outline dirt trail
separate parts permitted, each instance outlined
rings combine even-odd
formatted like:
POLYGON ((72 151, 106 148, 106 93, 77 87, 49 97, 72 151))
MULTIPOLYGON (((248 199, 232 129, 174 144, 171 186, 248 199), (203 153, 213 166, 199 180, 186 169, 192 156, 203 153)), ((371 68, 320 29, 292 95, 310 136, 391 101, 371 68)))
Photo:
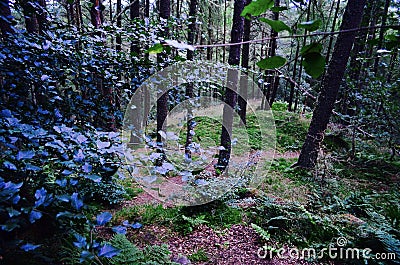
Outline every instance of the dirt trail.
MULTIPOLYGON (((291 259, 287 256, 281 259, 277 257, 269 258, 260 258, 257 253, 264 245, 261 241, 259 235, 252 229, 250 225, 244 223, 238 224, 222 230, 215 230, 205 225, 201 225, 195 229, 192 233, 184 236, 167 227, 156 225, 148 225, 138 230, 132 231, 129 235, 135 243, 143 247, 149 244, 167 244, 172 254, 171 256, 177 260, 180 257, 181 264, 199 264, 203 265, 207 264, 224 265, 249 265, 260 264, 279 265, 310 264, 303 260, 295 260, 291 259), (207 256, 208 260, 188 263, 187 257, 200 251, 207 256)), ((162 204, 165 208, 174 206, 161 202, 146 192, 145 191, 132 200, 125 203, 122 207, 130 207, 134 205, 153 204, 162 204)), ((298 157, 299 153, 295 152, 275 153, 271 152, 264 155, 271 159, 277 159, 281 158, 288 159, 293 159, 298 157)), ((176 177, 175 184, 179 183, 180 177, 176 177)), ((324 263, 328 265, 334 263, 324 263)))

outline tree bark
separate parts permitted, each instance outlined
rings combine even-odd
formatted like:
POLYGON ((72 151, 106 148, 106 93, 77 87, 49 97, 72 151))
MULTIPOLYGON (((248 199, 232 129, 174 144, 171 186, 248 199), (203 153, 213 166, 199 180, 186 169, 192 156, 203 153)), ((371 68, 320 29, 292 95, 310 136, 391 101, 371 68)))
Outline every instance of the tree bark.
MULTIPOLYGON (((271 71, 269 75, 274 75, 270 77, 270 81, 271 93, 269 99, 269 106, 273 106, 272 105, 275 100, 279 83, 279 77, 275 71, 271 71)), ((272 37, 270 44, 270 52, 269 56, 271 57, 276 55, 277 43, 278 32, 271 30, 271 39, 272 37)), ((273 12, 273 19, 275 20, 279 20, 279 12, 273 12)), ((280 6, 280 0, 275 0, 275 6, 278 7, 280 6)))
MULTIPOLYGON (((122 18, 121 14, 122 8, 122 2, 121 0, 117 0, 116 5, 117 23, 117 27, 120 28, 122 27, 122 18)), ((120 34, 118 32, 116 35, 116 48, 117 52, 121 51, 122 47, 122 39, 120 34)), ((137 2, 139 1, 134 1, 137 2)))
MULTIPOLYGON (((228 165, 230 157, 231 151, 231 141, 230 137, 232 133, 233 115, 234 107, 235 109, 237 95, 235 91, 233 90, 237 85, 239 77, 238 76, 237 71, 228 71, 228 82, 230 83, 226 89, 225 98, 225 105, 223 109, 223 122, 221 138, 221 145, 224 149, 220 151, 217 168, 224 170, 228 165)), ((234 10, 232 27, 231 34, 231 43, 239 43, 242 39, 244 22, 244 18, 240 15, 244 8, 245 4, 245 0, 234 0, 234 10)), ((241 45, 235 45, 230 47, 229 52, 229 56, 228 61, 229 65, 238 66, 240 63, 240 53, 241 45)))
MULTIPOLYGON (((162 95, 159 95, 157 102, 157 142, 161 148, 162 138, 158 132, 165 130, 163 125, 166 120, 168 113, 168 91, 162 95)), ((161 19, 165 20, 169 19, 170 15, 170 0, 159 0, 159 14, 161 19)), ((159 64, 162 64, 162 66, 166 66, 166 60, 167 62, 166 54, 160 53, 157 56, 157 60, 159 64)), ((162 37, 166 38, 169 34, 168 26, 166 24, 163 26, 162 37)), ((161 23, 167 23, 166 21, 161 23)))
MULTIPOLYGON (((349 32, 345 33, 339 33, 328 69, 326 77, 323 81, 321 90, 308 132, 305 142, 302 148, 300 156, 296 166, 307 168, 313 168, 316 164, 321 143, 324 137, 324 133, 327 127, 334 105, 350 54, 355 38, 357 32, 349 32)), ((360 24, 366 0, 349 0, 347 4, 340 29, 341 31, 349 29, 357 28, 360 24)))
POLYGON ((39 27, 36 10, 36 6, 38 5, 37 1, 32 2, 27 0, 23 0, 21 4, 23 9, 23 12, 25 20, 26 31, 29 33, 38 34, 39 32, 39 27))
POLYGON ((104 5, 103 5, 101 0, 91 0, 92 5, 91 6, 90 11, 91 21, 92 25, 96 28, 100 28, 100 27, 102 24, 104 19, 103 15, 104 5))
MULTIPOLYGON (((188 43, 192 45, 194 44, 195 35, 196 31, 196 18, 197 4, 197 0, 190 0, 189 9, 189 16, 188 39, 188 43)), ((189 105, 188 109, 187 122, 186 142, 185 145, 185 153, 187 158, 191 158, 191 146, 193 142, 193 135, 194 125, 192 107, 189 105)), ((189 99, 193 97, 193 83, 188 83, 186 87, 186 98, 189 99)), ((187 60, 192 61, 194 56, 194 51, 190 50, 187 50, 187 60)))
MULTIPOLYGON (((248 83, 248 79, 247 72, 249 72, 245 70, 245 72, 241 75, 240 82, 240 95, 241 95, 238 99, 239 111, 239 115, 243 123, 246 124, 246 113, 247 105, 248 83)), ((248 43, 244 44, 243 43, 242 54, 242 60, 241 64, 242 68, 247 69, 248 69, 249 65, 249 62, 250 44, 248 43)), ((249 41, 250 39, 251 25, 251 19, 245 19, 244 24, 243 41, 249 41)), ((246 0, 245 6, 251 3, 251 0, 246 0)))
POLYGON ((13 20, 13 18, 11 15, 11 11, 9 3, 9 0, 0 0, 0 26, 2 34, 2 37, 5 38, 7 37, 7 34, 11 34, 15 32, 14 31, 11 25, 13 20))
MULTIPOLYGON (((382 16, 381 26, 379 36, 377 48, 377 50, 380 50, 382 47, 383 46, 384 34, 386 30, 386 28, 385 28, 388 15, 388 11, 390 3, 390 0, 385 0, 385 4, 384 9, 382 16)), ((374 63, 373 72, 378 75, 378 68, 379 64, 380 56, 376 56, 374 63)))

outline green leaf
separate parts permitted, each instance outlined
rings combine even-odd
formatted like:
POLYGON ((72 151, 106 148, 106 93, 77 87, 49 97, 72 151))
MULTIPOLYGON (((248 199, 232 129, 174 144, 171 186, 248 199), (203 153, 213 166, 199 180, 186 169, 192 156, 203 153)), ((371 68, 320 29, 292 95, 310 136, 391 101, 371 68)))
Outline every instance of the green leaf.
POLYGON ((280 56, 274 56, 267 58, 257 62, 257 66, 261 68, 262 69, 274 69, 278 68, 282 66, 286 63, 286 59, 280 56))
POLYGON ((284 11, 289 9, 287 7, 275 6, 269 9, 274 12, 279 12, 284 11))
POLYGON ((151 54, 156 54, 161 53, 164 49, 163 45, 160 43, 158 43, 154 45, 144 52, 151 54))
POLYGON ((241 16, 248 18, 249 18, 252 16, 258 16, 266 12, 266 11, 274 6, 274 0, 255 0, 257 1, 253 1, 242 10, 241 16))
POLYGON ((315 20, 300 23, 298 26, 299 28, 303 28, 311 32, 314 31, 316 31, 322 25, 322 21, 319 19, 315 20))
POLYGON ((320 53, 322 50, 322 44, 318 43, 312 43, 310 44, 305 46, 301 49, 300 53, 303 57, 304 56, 311 53, 320 53))
POLYGON ((324 57, 319 53, 315 52, 313 53, 309 53, 304 56, 303 55, 303 60, 302 65, 304 66, 305 72, 315 79, 319 77, 323 74, 325 67, 325 57, 324 57))
POLYGON ((288 26, 283 22, 279 20, 272 20, 265 18, 260 18, 259 20, 262 22, 264 22, 271 26, 272 29, 277 32, 285 31, 291 32, 291 30, 289 26, 288 26))

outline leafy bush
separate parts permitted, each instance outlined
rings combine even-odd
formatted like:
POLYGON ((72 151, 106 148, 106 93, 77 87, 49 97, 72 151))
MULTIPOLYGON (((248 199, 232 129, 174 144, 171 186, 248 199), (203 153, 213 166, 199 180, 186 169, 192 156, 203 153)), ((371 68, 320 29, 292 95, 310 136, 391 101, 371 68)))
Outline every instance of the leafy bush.
POLYGON ((272 106, 271 109, 274 111, 287 111, 288 107, 288 103, 286 102, 279 101, 275 101, 272 106))

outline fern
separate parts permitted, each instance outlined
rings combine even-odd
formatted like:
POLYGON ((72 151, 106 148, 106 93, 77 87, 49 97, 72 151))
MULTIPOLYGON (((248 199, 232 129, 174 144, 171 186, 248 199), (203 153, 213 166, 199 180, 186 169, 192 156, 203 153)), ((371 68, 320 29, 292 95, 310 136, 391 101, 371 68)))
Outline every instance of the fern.
POLYGON ((266 240, 264 241, 269 241, 270 237, 270 233, 259 226, 257 225, 252 223, 251 225, 254 230, 260 235, 262 239, 266 240))
POLYGON ((184 215, 182 215, 183 220, 187 221, 192 227, 198 227, 199 225, 208 223, 209 222, 205 220, 205 215, 201 215, 195 218, 188 217, 184 215))
POLYGON ((168 245, 164 244, 160 246, 157 245, 149 246, 143 249, 143 253, 146 261, 147 262, 143 264, 149 264, 147 265, 154 264, 162 264, 169 265, 178 264, 176 263, 171 261, 170 258, 170 252, 168 249, 168 245))
POLYGON ((114 257, 109 260, 110 264, 115 265, 135 264, 139 264, 143 262, 145 259, 143 252, 126 238, 126 236, 122 234, 116 234, 112 239, 110 242, 114 247, 120 249, 121 251, 118 255, 114 257))
POLYGON ((167 265, 171 265, 178 264, 170 261, 170 252, 167 245, 158 246, 156 245, 146 247, 142 250, 140 249, 127 239, 125 235, 121 234, 117 234, 111 239, 110 243, 116 248, 120 249, 121 251, 118 255, 108 260, 110 265, 161 265, 159 264, 167 265))

